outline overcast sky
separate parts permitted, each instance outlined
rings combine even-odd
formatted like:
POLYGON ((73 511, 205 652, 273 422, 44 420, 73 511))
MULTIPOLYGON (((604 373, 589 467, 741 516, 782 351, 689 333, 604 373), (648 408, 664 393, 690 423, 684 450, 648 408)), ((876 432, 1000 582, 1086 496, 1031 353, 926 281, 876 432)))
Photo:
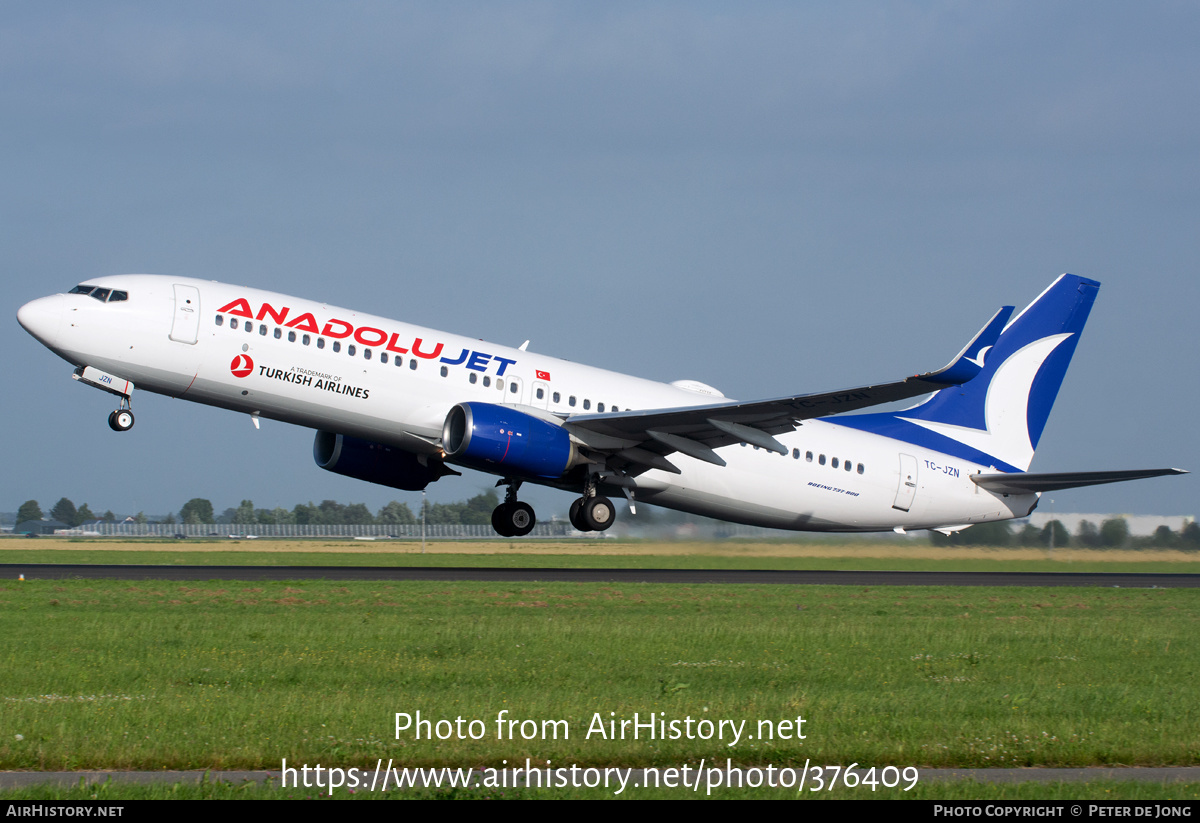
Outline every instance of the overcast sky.
MULTIPOLYGON (((1099 297, 1031 468, 1036 471, 1177 466, 1199 470, 1196 307, 1200 302, 1200 6, 1193 3, 302 3, 2 3, 0 8, 0 266, 10 319, 0 329, 8 365, 1 411, 8 428, 0 511, 35 497, 47 510, 61 495, 100 511, 165 513, 200 495, 222 509, 250 497, 260 508, 328 498, 380 504, 420 498, 323 473, 311 461, 311 431, 268 421, 256 432, 246 416, 138 393, 136 428, 121 436, 106 427, 113 398, 70 380, 70 368, 16 325, 17 306, 99 274, 146 272, 215 279, 295 294, 469 335, 661 380, 696 378, 742 400, 855 385, 940 367, 1001 303, 1023 306, 1064 270, 1102 281, 1099 297)), ((1195 476, 1052 494, 1058 511, 1197 514, 1195 476)), ((465 499, 491 482, 480 474, 431 485, 434 500, 465 499)), ((545 515, 568 506, 572 496, 546 491, 533 496, 545 515)))

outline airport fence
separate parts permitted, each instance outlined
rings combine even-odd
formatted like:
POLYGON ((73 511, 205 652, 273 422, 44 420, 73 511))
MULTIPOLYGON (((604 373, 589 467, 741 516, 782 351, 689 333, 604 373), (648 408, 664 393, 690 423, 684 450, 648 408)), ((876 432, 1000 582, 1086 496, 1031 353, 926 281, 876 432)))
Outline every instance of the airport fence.
MULTIPOLYGON (((227 537, 316 538, 323 537, 340 538, 421 539, 422 525, 307 525, 285 524, 169 524, 101 523, 82 529, 62 530, 55 534, 86 536, 171 537, 227 537)), ((427 524, 423 530, 426 538, 496 538, 496 534, 490 525, 469 525, 427 524)), ((554 538, 571 536, 576 533, 569 523, 552 521, 537 524, 527 538, 554 538)))

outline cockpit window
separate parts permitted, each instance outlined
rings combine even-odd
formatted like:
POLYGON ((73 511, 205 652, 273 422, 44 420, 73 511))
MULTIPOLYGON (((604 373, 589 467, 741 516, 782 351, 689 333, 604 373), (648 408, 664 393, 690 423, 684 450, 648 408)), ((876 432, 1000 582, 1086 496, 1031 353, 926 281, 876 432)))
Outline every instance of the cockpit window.
POLYGON ((125 291, 116 290, 90 285, 82 284, 75 287, 68 293, 73 294, 88 295, 102 302, 115 302, 128 300, 128 293, 125 291))

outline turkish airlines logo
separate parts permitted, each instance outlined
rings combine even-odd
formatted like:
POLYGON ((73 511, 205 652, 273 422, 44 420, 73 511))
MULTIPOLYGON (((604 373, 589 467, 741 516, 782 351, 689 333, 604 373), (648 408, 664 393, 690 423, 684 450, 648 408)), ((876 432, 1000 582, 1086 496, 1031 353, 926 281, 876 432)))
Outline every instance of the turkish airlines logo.
POLYGON ((251 374, 254 368, 254 363, 250 356, 243 354, 238 354, 232 361, 230 366, 232 374, 236 377, 243 378, 251 374))

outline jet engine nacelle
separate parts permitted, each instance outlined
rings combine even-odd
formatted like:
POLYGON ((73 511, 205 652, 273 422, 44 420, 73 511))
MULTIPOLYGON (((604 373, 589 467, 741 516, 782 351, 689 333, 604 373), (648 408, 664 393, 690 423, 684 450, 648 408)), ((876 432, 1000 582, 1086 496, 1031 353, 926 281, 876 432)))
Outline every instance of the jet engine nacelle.
POLYGON ((313 451, 317 466, 335 473, 373 483, 409 491, 424 490, 428 484, 447 474, 458 474, 436 457, 415 454, 374 442, 325 431, 318 431, 315 437, 313 451))
POLYGON ((447 458, 457 463, 489 472, 540 478, 559 478, 580 461, 580 456, 567 431, 557 424, 507 406, 467 401, 454 406, 447 415, 443 428, 442 444, 447 458))

